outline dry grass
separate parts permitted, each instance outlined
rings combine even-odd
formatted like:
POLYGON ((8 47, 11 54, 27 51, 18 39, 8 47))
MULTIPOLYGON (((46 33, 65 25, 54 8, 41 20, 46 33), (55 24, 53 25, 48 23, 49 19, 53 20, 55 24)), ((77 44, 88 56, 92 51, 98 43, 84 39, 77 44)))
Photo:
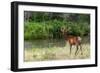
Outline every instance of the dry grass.
POLYGON ((24 61, 28 62, 29 61, 39 61, 54 60, 61 60, 65 59, 69 60, 74 59, 85 59, 90 58, 90 45, 88 44, 84 44, 82 45, 83 47, 82 48, 83 54, 81 54, 80 48, 76 57, 75 54, 76 49, 73 45, 71 56, 70 53, 69 45, 67 45, 64 47, 58 47, 44 48, 39 48, 25 49, 24 56, 25 54, 24 58, 25 56, 24 61))

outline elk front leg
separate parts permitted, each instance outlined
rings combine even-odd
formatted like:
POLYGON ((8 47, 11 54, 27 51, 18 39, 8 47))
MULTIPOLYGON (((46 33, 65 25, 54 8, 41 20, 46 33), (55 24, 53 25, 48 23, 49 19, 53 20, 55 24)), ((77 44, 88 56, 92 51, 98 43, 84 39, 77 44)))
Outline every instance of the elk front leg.
POLYGON ((71 54, 72 44, 71 46, 70 44, 70 56, 71 54))
POLYGON ((75 55, 77 55, 78 49, 79 49, 78 46, 77 44, 76 49, 75 55))
POLYGON ((80 44, 81 55, 83 55, 82 45, 80 44))

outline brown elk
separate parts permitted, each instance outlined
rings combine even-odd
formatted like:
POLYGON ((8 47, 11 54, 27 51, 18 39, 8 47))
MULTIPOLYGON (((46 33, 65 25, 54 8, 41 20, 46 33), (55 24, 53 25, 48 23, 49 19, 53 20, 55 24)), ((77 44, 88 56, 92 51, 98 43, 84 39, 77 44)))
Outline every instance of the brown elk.
POLYGON ((70 55, 71 53, 72 47, 73 45, 77 47, 76 48, 75 54, 76 56, 79 48, 80 46, 81 53, 82 55, 82 48, 81 44, 82 40, 80 36, 69 35, 68 33, 69 31, 70 30, 64 27, 61 27, 61 31, 64 38, 67 43, 68 40, 70 47, 70 55))

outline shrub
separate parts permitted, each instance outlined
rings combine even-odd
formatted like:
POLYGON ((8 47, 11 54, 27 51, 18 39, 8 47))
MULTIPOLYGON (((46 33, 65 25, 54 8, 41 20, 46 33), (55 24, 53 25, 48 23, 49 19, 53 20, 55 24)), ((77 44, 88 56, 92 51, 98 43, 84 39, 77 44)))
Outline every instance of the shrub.
POLYGON ((88 23, 84 22, 85 23, 79 22, 71 22, 63 21, 59 21, 55 19, 56 20, 51 20, 43 22, 32 22, 34 21, 29 22, 25 22, 24 31, 24 39, 27 40, 40 39, 44 39, 57 38, 61 38, 62 36, 61 35, 60 28, 63 26, 67 28, 70 27, 69 33, 73 35, 84 36, 88 35, 89 32, 90 34, 90 25, 88 23))

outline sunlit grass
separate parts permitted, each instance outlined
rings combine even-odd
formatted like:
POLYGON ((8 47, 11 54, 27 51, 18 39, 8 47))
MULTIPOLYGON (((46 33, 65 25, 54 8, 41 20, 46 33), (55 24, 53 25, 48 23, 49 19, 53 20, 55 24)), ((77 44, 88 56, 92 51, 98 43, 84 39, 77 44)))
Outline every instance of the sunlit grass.
POLYGON ((85 59, 90 58, 90 45, 88 44, 83 44, 82 46, 82 50, 83 54, 81 54, 81 50, 79 49, 78 53, 75 57, 75 53, 76 49, 75 46, 73 46, 71 55, 70 52, 70 51, 69 47, 70 49, 69 45, 67 45, 64 47, 57 47, 57 46, 45 48, 39 48, 25 49, 24 56, 25 54, 24 59, 24 61, 28 62, 29 61, 40 61, 55 60, 62 60, 67 59, 65 60, 78 59, 85 59))

